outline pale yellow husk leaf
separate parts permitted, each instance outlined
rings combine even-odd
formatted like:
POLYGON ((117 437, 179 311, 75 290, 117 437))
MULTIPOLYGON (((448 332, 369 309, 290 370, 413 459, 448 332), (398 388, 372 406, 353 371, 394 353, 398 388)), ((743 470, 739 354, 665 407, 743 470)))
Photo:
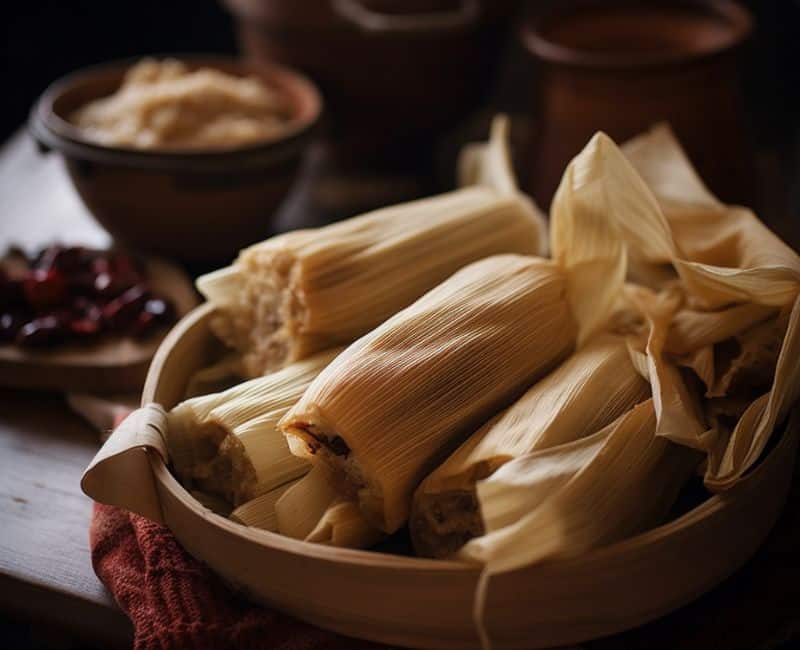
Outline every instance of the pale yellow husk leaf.
POLYGON ((569 557, 628 536, 664 519, 681 487, 691 475, 700 458, 699 454, 656 435, 656 418, 652 401, 648 400, 632 409, 603 431, 582 440, 521 457, 506 464, 488 479, 478 483, 477 488, 487 530, 486 535, 471 540, 459 551, 459 558, 484 563, 489 574, 506 571, 554 557, 569 557))
POLYGON ((307 471, 307 463, 290 453, 282 434, 277 428, 278 421, 299 398, 315 377, 338 353, 340 349, 332 349, 273 373, 242 383, 222 392, 188 399, 172 409, 168 415, 167 445, 175 472, 185 485, 196 486, 203 491, 223 497, 234 505, 238 505, 300 476, 307 471))
POLYGON ((598 431, 650 395, 649 385, 632 364, 625 337, 601 333, 525 393, 518 401, 475 433, 422 483, 416 492, 410 525, 415 548, 420 554, 444 557, 453 552, 471 537, 481 534, 483 528, 475 493, 475 483, 491 475, 506 462, 532 452, 568 443, 598 431))
POLYGON ((355 504, 351 501, 342 498, 336 490, 331 486, 326 468, 319 464, 293 485, 274 504, 276 528, 281 534, 297 539, 334 546, 354 548, 369 548, 383 537, 383 533, 368 524, 355 504))
POLYGON ((570 162, 555 195, 551 208, 551 237, 550 244, 554 261, 564 273, 567 284, 567 297, 572 311, 579 325, 578 340, 580 345, 607 321, 619 297, 627 271, 627 252, 616 226, 606 215, 611 212, 637 212, 640 200, 638 194, 628 187, 628 174, 619 172, 617 168, 629 166, 612 141, 602 132, 594 136, 581 153, 570 162))
POLYGON ((676 364, 665 355, 664 346, 672 319, 681 303, 682 295, 677 289, 667 289, 658 294, 646 288, 629 287, 627 293, 629 298, 645 316, 648 324, 648 335, 643 353, 653 396, 653 403, 658 419, 656 434, 669 438, 675 442, 702 451, 709 451, 715 443, 715 431, 709 429, 701 414, 697 398, 686 384, 676 364))
MULTIPOLYGON (((737 335, 745 335, 758 323, 766 321, 778 310, 788 314, 785 330, 771 388, 767 394, 753 402, 739 420, 730 436, 719 430, 713 460, 707 464, 706 485, 716 490, 732 487, 761 455, 775 427, 787 417, 789 409, 800 395, 799 329, 800 257, 763 225, 750 210, 720 203, 704 186, 668 127, 660 126, 624 145, 625 154, 652 191, 659 208, 641 214, 639 222, 668 222, 669 232, 658 246, 645 252, 646 261, 653 265, 671 263, 679 275, 685 290, 688 309, 710 312, 699 315, 686 312, 677 315, 667 343, 667 351, 685 355, 693 353, 693 346, 709 345, 737 335)), ((659 431, 680 442, 681 437, 660 424, 659 431)), ((706 382, 711 378, 706 367, 706 382)))
POLYGON ((240 524, 273 532, 278 532, 278 522, 275 504, 288 490, 302 479, 295 479, 268 491, 240 505, 230 513, 229 518, 240 524))
POLYGON ((476 185, 489 187, 504 195, 515 195, 519 190, 514 173, 508 145, 510 124, 507 115, 498 115, 492 121, 489 142, 472 143, 465 146, 460 153, 457 163, 459 184, 463 186, 476 185))
POLYGON ((516 191, 507 157, 503 123, 493 130, 493 141, 482 151, 473 151, 477 184, 437 196, 382 209, 318 229, 294 231, 277 236, 243 251, 233 266, 199 278, 198 289, 220 309, 211 326, 225 342, 241 351, 244 371, 251 377, 303 358, 319 350, 351 342, 409 304, 463 266, 487 256, 503 253, 536 254, 544 250, 544 224, 540 213, 528 198, 516 191))
POLYGON ((473 613, 477 629, 484 647, 492 647, 485 623, 485 611, 491 576, 554 558, 572 557, 625 538, 660 522, 667 516, 685 482, 690 478, 702 457, 699 453, 656 434, 656 415, 652 399, 634 408, 600 431, 583 439, 523 456, 509 462, 487 479, 478 483, 477 489, 487 533, 471 540, 459 551, 458 558, 484 565, 476 592, 473 613))

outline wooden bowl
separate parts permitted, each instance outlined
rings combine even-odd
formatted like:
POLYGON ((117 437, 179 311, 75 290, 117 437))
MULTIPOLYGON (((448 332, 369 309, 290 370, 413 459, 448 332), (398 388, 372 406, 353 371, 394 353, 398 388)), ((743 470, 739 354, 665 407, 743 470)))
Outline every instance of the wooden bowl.
MULTIPOLYGON (((149 403, 155 402, 169 408, 181 399, 190 372, 208 363, 214 346, 207 326, 213 309, 204 304, 181 321, 166 338, 152 364, 144 390, 143 407, 117 429, 84 476, 83 490, 97 500, 126 507, 167 525, 188 551, 253 598, 321 627, 355 637, 412 647, 465 649, 479 647, 471 613, 479 570, 466 564, 328 547, 294 540, 275 533, 244 527, 210 512, 191 497, 169 471, 159 427, 163 428, 163 411, 149 403)), ((799 418, 796 413, 773 449, 741 483, 725 494, 713 496, 683 516, 630 539, 566 560, 557 560, 498 575, 490 581, 486 619, 495 648, 536 648, 575 643, 625 630, 652 620, 693 600, 732 573, 752 555, 774 523, 787 495, 795 456, 799 418)))
POLYGON ((293 103, 293 115, 280 139, 229 149, 202 151, 139 150, 131 148, 104 146, 86 139, 82 131, 67 119, 75 110, 92 100, 112 94, 120 85, 123 75, 135 61, 117 62, 84 69, 53 83, 34 105, 30 120, 30 131, 45 150, 54 150, 63 154, 71 180, 90 212, 116 239, 131 247, 188 263, 211 264, 228 263, 242 247, 271 235, 271 216, 289 191, 322 110, 322 101, 315 85, 299 73, 279 65, 253 67, 236 59, 216 57, 180 57, 190 68, 210 67, 235 75, 254 75, 284 93, 293 103))

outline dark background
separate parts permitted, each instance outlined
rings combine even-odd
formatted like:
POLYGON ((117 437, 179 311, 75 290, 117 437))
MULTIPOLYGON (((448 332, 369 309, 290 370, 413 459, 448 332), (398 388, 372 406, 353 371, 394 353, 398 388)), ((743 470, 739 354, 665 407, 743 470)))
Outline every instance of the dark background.
MULTIPOLYGON (((31 0, 4 3, 2 19, 3 41, 2 69, 4 90, 0 104, 0 138, 6 139, 24 120, 32 103, 49 82, 79 67, 112 59, 167 52, 209 52, 234 53, 236 49, 233 20, 219 2, 208 0, 31 0)), ((763 146, 786 146, 789 140, 796 140, 800 102, 800 0, 749 0, 744 2, 757 17, 756 36, 745 54, 743 71, 757 143, 763 146)), ((545 4, 529 0, 526 4, 545 4)))
POLYGON ((205 52, 236 53, 233 21, 220 3, 212 0, 29 0, 4 3, 1 21, 3 33, 3 86, 0 118, 0 138, 5 139, 24 121, 33 102, 49 83, 64 74, 84 66, 113 59, 139 56, 144 54, 205 52))
MULTIPOLYGON (((82 66, 114 59, 161 53, 235 53, 237 49, 233 19, 218 0, 38 0, 4 3, 0 28, 3 32, 2 76, 4 89, 0 94, 0 144, 24 124, 32 103, 51 81, 82 66)), ((779 225, 769 215, 780 212, 779 219, 800 214, 800 0, 741 0, 756 17, 755 36, 742 53, 741 68, 750 122, 750 135, 762 160, 768 159, 770 205, 755 205, 759 212, 778 233, 796 244, 797 224, 779 225)), ((511 38, 506 57, 506 70, 500 77, 495 96, 501 109, 526 110, 535 87, 535 74, 530 57, 511 38)), ((522 0, 520 7, 539 7, 562 0, 522 0)), ((704 119, 713 119, 714 106, 701 106, 704 119)), ((297 2, 322 2, 326 0, 293 0, 297 2)))

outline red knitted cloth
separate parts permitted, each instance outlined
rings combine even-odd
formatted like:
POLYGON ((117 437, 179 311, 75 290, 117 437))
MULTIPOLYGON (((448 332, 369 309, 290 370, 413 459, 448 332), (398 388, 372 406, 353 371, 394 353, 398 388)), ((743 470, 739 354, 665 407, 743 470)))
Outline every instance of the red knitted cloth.
POLYGON ((313 627, 286 616, 249 603, 230 591, 209 569, 186 553, 167 528, 141 517, 111 506, 95 504, 90 533, 92 560, 95 572, 112 593, 123 612, 131 619, 134 629, 134 649, 139 650, 164 650, 245 648, 279 650, 369 650, 387 647, 343 637, 313 627))

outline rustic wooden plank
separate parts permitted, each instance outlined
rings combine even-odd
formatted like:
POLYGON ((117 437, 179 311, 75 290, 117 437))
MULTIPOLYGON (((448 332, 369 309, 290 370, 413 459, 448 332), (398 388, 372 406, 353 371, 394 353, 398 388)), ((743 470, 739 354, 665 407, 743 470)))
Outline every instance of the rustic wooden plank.
POLYGON ((98 435, 68 409, 60 395, 2 390, 0 398, 0 606, 25 616, 56 622, 72 622, 77 630, 88 623, 87 630, 105 630, 118 638, 127 635, 128 623, 92 570, 88 540, 91 501, 80 492, 79 483, 80 475, 98 447, 98 435), (22 598, 23 593, 36 594, 35 598, 22 598))
MULTIPOLYGON (((20 618, 61 627, 104 646, 128 646, 132 628, 92 570, 88 538, 92 502, 80 492, 79 477, 98 447, 98 434, 69 410, 62 397, 53 394, 0 390, 0 609, 20 618)), ((99 247, 109 245, 109 237, 86 212, 55 155, 41 155, 27 133, 20 130, 0 151, 0 250, 13 243, 32 250, 58 239, 66 243, 82 243, 99 247)))

